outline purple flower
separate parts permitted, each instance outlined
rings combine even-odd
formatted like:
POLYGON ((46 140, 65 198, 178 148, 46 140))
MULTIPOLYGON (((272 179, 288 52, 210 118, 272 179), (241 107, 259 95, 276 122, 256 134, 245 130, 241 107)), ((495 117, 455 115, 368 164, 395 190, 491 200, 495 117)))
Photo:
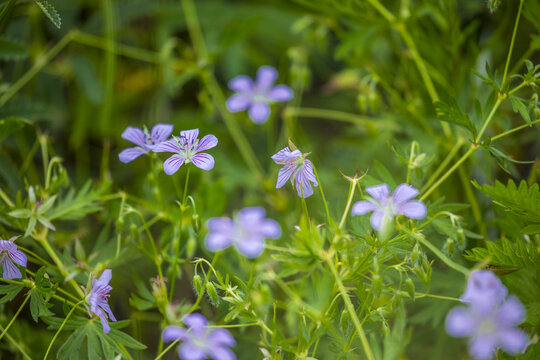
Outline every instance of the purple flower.
POLYGON ((265 238, 278 239, 281 234, 281 229, 278 223, 274 220, 265 218, 265 210, 261 207, 248 207, 241 210, 234 220, 226 217, 212 218, 208 220, 207 225, 209 232, 205 240, 205 244, 208 250, 215 252, 226 248, 234 244, 238 251, 243 255, 249 258, 255 258, 261 255, 265 247, 265 238))
POLYGON ((370 220, 371 224, 376 230, 380 230, 384 215, 388 220, 392 219, 397 215, 401 214, 414 219, 421 219, 425 217, 427 213, 424 203, 419 200, 410 200, 419 194, 418 190, 408 184, 402 183, 396 189, 391 197, 389 187, 385 184, 365 188, 371 196, 368 200, 356 202, 353 206, 352 211, 352 215, 363 215, 369 212, 373 212, 370 220))
POLYGON ((506 287, 502 283, 498 277, 491 271, 486 270, 477 270, 470 274, 465 292, 460 298, 470 306, 475 307, 478 311, 489 312, 493 307, 502 303, 507 296, 508 292, 506 287))
POLYGON ((133 143, 138 146, 125 149, 119 155, 120 162, 128 163, 134 160, 141 155, 153 150, 158 145, 167 139, 171 134, 173 130, 173 126, 168 124, 156 124, 150 134, 147 129, 142 130, 134 127, 127 127, 121 137, 133 143))
POLYGON ((175 137, 156 146, 153 150, 155 152, 170 152, 177 153, 168 158, 164 163, 164 170, 167 175, 173 175, 185 163, 191 162, 200 169, 207 170, 211 170, 214 166, 214 158, 208 154, 199 152, 215 147, 219 140, 213 135, 206 135, 199 141, 198 139, 199 129, 193 129, 180 132, 180 138, 175 137))
POLYGON ((226 105, 230 112, 237 112, 245 110, 249 108, 248 112, 249 116, 254 123, 260 124, 266 122, 270 114, 270 108, 269 104, 275 102, 282 102, 290 100, 293 96, 292 90, 287 85, 280 85, 272 86, 277 78, 278 74, 276 69, 270 66, 263 66, 258 69, 255 84, 249 76, 241 75, 236 77, 228 83, 230 89, 238 93, 233 95, 227 100, 226 105))
POLYGON ((26 268, 27 262, 27 258, 25 254, 21 251, 17 249, 17 247, 14 243, 15 237, 8 240, 0 240, 0 258, 2 263, 3 271, 3 278, 9 280, 20 278, 22 277, 20 270, 16 267, 14 263, 26 268))
POLYGON ((94 279, 93 281, 92 288, 88 296, 87 300, 90 305, 90 312, 98 315, 101 321, 104 333, 106 334, 110 331, 110 327, 106 319, 108 318, 113 321, 117 321, 112 312, 108 304, 109 292, 113 289, 109 284, 112 277, 112 271, 109 269, 104 270, 99 279, 94 279))
POLYGON ((197 313, 193 313, 183 317, 183 322, 187 325, 188 329, 177 326, 167 326, 162 333, 163 342, 169 342, 179 340, 184 342, 178 349, 178 353, 181 360, 204 360, 208 356, 215 360, 235 360, 237 356, 228 348, 237 345, 230 332, 222 328, 209 328, 206 319, 203 315, 197 313))
POLYGON ((281 188, 291 177, 291 182, 294 188, 296 180, 296 187, 298 196, 306 198, 313 194, 313 190, 309 181, 313 182, 313 186, 318 186, 317 180, 314 172, 312 163, 305 158, 309 155, 308 153, 302 154, 300 150, 296 149, 292 143, 290 143, 293 150, 292 152, 287 146, 271 157, 277 165, 286 165, 280 169, 277 180, 276 188, 281 188))
POLYGON ((468 307, 460 306, 454 308, 448 313, 445 326, 448 334, 455 337, 466 337, 470 338, 468 347, 470 355, 477 360, 488 360, 494 356, 498 347, 510 354, 514 355, 524 352, 528 342, 528 335, 517 327, 525 318, 525 310, 518 298, 510 295, 505 301, 507 290, 501 282, 495 280, 496 276, 488 271, 475 271, 470 276, 465 294, 461 298, 467 302, 468 307))

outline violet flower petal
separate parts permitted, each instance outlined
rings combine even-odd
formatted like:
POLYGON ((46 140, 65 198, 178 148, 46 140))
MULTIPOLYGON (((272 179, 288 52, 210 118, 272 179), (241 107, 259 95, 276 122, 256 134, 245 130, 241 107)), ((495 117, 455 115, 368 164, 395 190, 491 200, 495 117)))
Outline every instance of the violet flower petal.
POLYGON ((465 293, 461 297, 462 300, 472 306, 485 313, 490 312, 494 306, 501 304, 507 296, 508 292, 507 288, 502 283, 498 277, 492 272, 488 270, 476 270, 470 274, 465 293))
POLYGON ((21 251, 16 249, 14 250, 7 251, 11 259, 17 264, 23 267, 26 267, 27 265, 27 258, 25 254, 21 251))
POLYGON ((206 319, 202 314, 196 313, 192 313, 183 317, 182 321, 189 327, 191 331, 198 331, 205 330, 208 324, 207 320, 206 319))
POLYGON ((3 276, 3 278, 8 280, 17 279, 22 277, 22 275, 20 271, 13 263, 9 257, 4 255, 2 258, 3 276))
POLYGON ((529 339, 527 334, 521 330, 517 328, 508 328, 506 329, 499 329, 498 333, 500 346, 508 353, 512 355, 516 355, 524 351, 528 343, 529 339))
POLYGON ((448 334, 455 337, 468 337, 473 335, 477 327, 477 323, 473 317, 472 317, 469 309, 459 306, 450 310, 446 318, 445 327, 448 334))
POLYGON ((277 85, 274 87, 267 93, 266 97, 274 101, 278 101, 282 102, 291 100, 293 97, 293 93, 290 87, 286 85, 277 85))
POLYGON ((265 219, 259 226, 258 230, 260 234, 267 238, 274 239, 278 239, 281 235, 281 228, 278 222, 272 219, 265 219))
POLYGON ((304 162, 301 170, 306 178, 308 180, 312 182, 314 186, 318 186, 318 183, 316 177, 314 173, 313 166, 310 160, 304 160, 304 162))
POLYGON ((214 360, 235 360, 237 359, 235 354, 228 348, 223 346, 216 346, 218 347, 213 347, 208 350, 208 352, 212 358, 214 360))
POLYGON ((231 237, 234 233, 234 223, 232 219, 225 217, 218 217, 216 218, 212 218, 207 221, 207 228, 212 232, 226 232, 226 233, 231 235, 231 237))
POLYGON ((199 152, 204 151, 210 149, 214 147, 218 144, 218 140, 215 136, 210 134, 203 137, 198 144, 195 149, 195 152, 199 152))
POLYGON ((111 329, 109 324, 105 315, 101 309, 97 309, 97 311, 96 313, 100 319, 104 333, 107 334, 109 333, 111 329))
POLYGON ((228 85, 231 90, 242 93, 251 93, 253 90, 253 82, 251 78, 245 75, 241 75, 236 77, 229 81, 228 85))
POLYGON ((172 326, 168 326, 163 330, 162 337, 163 341, 165 342, 169 342, 179 340, 186 340, 190 337, 188 337, 187 332, 184 328, 178 326, 170 325, 172 326))
POLYGON ((193 156, 190 160, 194 165, 203 170, 209 171, 210 170, 214 167, 215 161, 212 155, 210 155, 205 153, 201 153, 193 156))
POLYGON ((197 127, 196 129, 186 130, 180 132, 180 136, 186 140, 188 144, 194 144, 198 137, 199 133, 199 129, 197 127))
POLYGON ((270 109, 269 105, 263 102, 253 102, 249 108, 248 114, 252 121, 257 124, 261 124, 267 121, 268 118, 270 114, 270 109))
POLYGON ((143 131, 140 129, 134 127, 128 126, 124 131, 121 136, 124 139, 144 148, 146 145, 146 137, 143 131))
POLYGON ((300 170, 295 173, 296 188, 297 190, 298 196, 302 197, 302 193, 304 198, 306 198, 312 195, 313 191, 312 187, 310 183, 306 177, 303 171, 300 170))
POLYGON ((289 148, 285 147, 277 153, 275 154, 271 157, 277 165, 291 165, 291 163, 295 161, 297 158, 302 156, 302 153, 297 149, 291 152, 289 148))
POLYGON ((353 205, 352 210, 352 215, 363 215, 370 212, 374 211, 378 209, 378 206, 369 201, 358 201, 353 205))
POLYGON ((296 167, 295 165, 291 164, 292 165, 287 165, 281 168, 279 171, 276 184, 276 188, 280 188, 285 185, 288 179, 289 179, 296 167))
POLYGON ((148 153, 148 152, 149 151, 139 147, 133 147, 125 149, 119 153, 119 160, 124 163, 128 163, 134 160, 140 156, 141 155, 148 153))
POLYGON ((173 155, 166 160, 163 165, 164 171, 167 175, 171 175, 177 172, 180 167, 181 167, 185 160, 185 159, 181 157, 178 155, 173 155))
POLYGON ((419 194, 419 191, 415 188, 407 184, 403 183, 404 184, 401 184, 395 189, 393 194, 392 199, 394 206, 398 207, 403 204, 407 202, 419 194))
POLYGON ((206 352, 200 348, 193 344, 189 342, 184 342, 178 349, 178 353, 181 360, 202 360, 206 359, 206 352))
POLYGON ((264 219, 266 212, 264 208, 257 206, 253 207, 246 207, 239 211, 238 217, 242 226, 247 228, 257 226, 259 225, 260 221, 264 219))
POLYGON ((235 242, 236 249, 243 255, 248 258, 255 258, 259 256, 263 253, 265 246, 264 239, 261 237, 253 237, 249 238, 239 239, 235 242))
POLYGON ((226 106, 229 111, 233 113, 245 110, 250 106, 252 102, 251 97, 248 96, 243 94, 236 94, 229 97, 226 101, 226 106))
POLYGON ((497 321, 499 324, 503 324, 507 326, 515 326, 521 324, 525 319, 525 309, 518 298, 514 296, 509 296, 507 300, 498 308, 497 317, 497 321))
POLYGON ((379 185, 373 186, 367 187, 366 190, 374 199, 382 205, 385 205, 390 193, 390 190, 388 186, 389 185, 383 184, 379 185))
POLYGON ((469 352, 472 357, 478 360, 489 360, 494 356, 497 345, 497 340, 494 336, 486 335, 481 335, 471 339, 469 342, 469 352))
POLYGON ((165 140, 172 134, 173 130, 173 125, 167 124, 163 124, 159 123, 161 124, 156 124, 153 128, 151 134, 151 136, 155 143, 156 144, 163 142, 165 140))
POLYGON ((225 234, 218 232, 211 232, 206 236, 205 241, 205 246, 209 251, 216 252, 225 249, 233 244, 233 238, 225 234))
POLYGON ((410 218, 417 219, 421 219, 425 217, 427 213, 426 205, 421 201, 416 200, 412 200, 407 202, 403 203, 398 207, 397 212, 398 214, 402 214, 410 218))
POLYGON ((207 338, 208 342, 213 344, 217 346, 222 345, 224 345, 230 347, 237 345, 235 340, 228 330, 227 330, 223 328, 216 328, 211 332, 207 338))
POLYGON ((378 209, 371 215, 370 220, 370 222, 373 228, 377 230, 379 230, 382 223, 383 217, 385 215, 384 211, 378 209))
POLYGON ((277 78, 278 74, 277 70, 271 66, 261 66, 257 72, 257 76, 254 91, 262 93, 266 93, 270 88, 273 84, 277 78))
POLYGON ((174 139, 171 139, 166 141, 162 142, 155 147, 152 151, 157 153, 166 152, 180 153, 181 151, 180 147, 178 145, 174 139))

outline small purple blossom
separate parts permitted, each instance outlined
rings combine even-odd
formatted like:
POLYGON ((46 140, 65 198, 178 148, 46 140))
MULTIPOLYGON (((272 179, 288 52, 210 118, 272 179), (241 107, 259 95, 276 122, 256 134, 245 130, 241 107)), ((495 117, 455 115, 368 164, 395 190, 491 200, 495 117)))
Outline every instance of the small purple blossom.
POLYGON ((181 360, 203 360, 209 357, 215 360, 235 360, 237 356, 228 348, 237 345, 229 331, 223 328, 209 328, 206 318, 201 314, 197 313, 193 313, 183 317, 183 322, 188 328, 187 330, 181 327, 172 325, 165 328, 162 334, 163 342, 169 342, 179 340, 184 342, 178 348, 178 353, 181 360))
POLYGON ((353 206, 352 211, 352 215, 363 215, 369 212, 373 212, 370 221, 374 229, 379 230, 385 216, 389 221, 397 215, 401 214, 414 219, 421 219, 425 217, 427 213, 426 207, 422 201, 410 200, 418 195, 419 191, 410 185, 403 183, 396 188, 392 196, 390 196, 390 190, 387 184, 383 184, 366 188, 366 191, 372 196, 368 200, 356 202, 353 206))
POLYGON ((249 116, 254 123, 259 124, 266 122, 270 114, 270 104, 274 102, 283 102, 292 99, 293 93, 291 89, 286 85, 273 85, 278 76, 277 70, 270 66, 263 66, 258 69, 255 83, 248 76, 244 75, 237 76, 229 82, 229 88, 237 93, 229 98, 225 104, 230 112, 237 112, 245 110, 249 108, 248 112, 249 116))
POLYGON ((175 137, 156 146, 153 150, 155 152, 171 152, 176 153, 167 159, 163 164, 166 175, 173 175, 185 163, 191 162, 199 168, 208 171, 214 167, 214 159, 211 155, 199 152, 210 149, 217 145, 218 139, 213 135, 207 135, 198 141, 199 129, 193 129, 180 132, 180 138, 175 137))
POLYGON ((517 297, 511 296, 505 300, 507 289, 500 282, 494 281, 495 275, 489 271, 474 271, 469 278, 466 291, 461 298, 467 302, 468 307, 460 306, 453 308, 447 315, 445 326, 448 334, 455 337, 466 337, 470 338, 468 346, 470 355, 477 360, 487 360, 493 358, 498 347, 512 355, 516 355, 524 351, 528 342, 528 335, 517 327, 525 318, 525 309, 517 297))
POLYGON ((276 186, 276 188, 281 188, 291 177, 291 183, 294 187, 296 181, 296 188, 298 196, 306 198, 312 195, 313 191, 310 182, 313 182, 313 186, 319 186, 314 172, 312 163, 305 158, 309 155, 308 153, 302 154, 291 142, 290 144, 293 151, 286 147, 271 157, 277 165, 285 165, 279 170, 276 186))
POLYGON ((8 240, 0 240, 0 259, 2 263, 3 273, 3 278, 9 280, 20 278, 22 277, 20 270, 15 265, 15 263, 25 268, 27 264, 27 257, 22 251, 18 250, 17 245, 13 244, 16 237, 14 237, 8 240))
POLYGON ((151 133, 146 129, 142 130, 134 127, 127 127, 121 137, 133 143, 138 146, 125 149, 119 155, 120 162, 128 163, 134 160, 141 155, 150 152, 158 145, 167 139, 171 134, 173 130, 173 126, 169 124, 158 124, 153 127, 151 133))
POLYGON ((212 218, 208 220, 207 225, 209 232, 205 240, 205 244, 208 250, 215 252, 226 248, 234 244, 237 250, 243 255, 249 258, 255 258, 261 255, 265 247, 265 238, 278 239, 281 234, 281 229, 278 223, 274 220, 265 218, 265 210, 261 207, 248 207, 239 211, 238 215, 234 220, 226 217, 212 218))
POLYGON ((105 335, 111 330, 107 320, 117 321, 112 312, 108 304, 109 292, 113 289, 109 284, 112 277, 112 271, 109 269, 104 270, 99 279, 94 279, 93 282, 92 287, 88 296, 87 300, 90 305, 90 312, 96 314, 100 318, 105 335))

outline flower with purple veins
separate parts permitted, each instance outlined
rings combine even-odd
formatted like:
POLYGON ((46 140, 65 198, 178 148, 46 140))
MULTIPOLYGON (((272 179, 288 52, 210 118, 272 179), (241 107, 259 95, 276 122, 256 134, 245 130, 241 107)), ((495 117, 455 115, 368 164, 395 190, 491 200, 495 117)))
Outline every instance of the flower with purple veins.
POLYGON ((236 345, 236 342, 228 330, 221 328, 209 328, 206 318, 202 315, 197 313, 193 313, 183 317, 183 322, 188 328, 187 330, 181 327, 172 325, 165 328, 162 334, 162 338, 164 342, 169 342, 178 340, 184 343, 178 347, 178 353, 181 360, 203 360, 210 356, 214 360, 235 360, 237 356, 228 348, 236 345))
POLYGON ((155 152, 171 152, 176 153, 167 159, 163 164, 166 175, 173 175, 185 163, 192 163, 199 168, 208 171, 214 167, 214 159, 211 155, 199 152, 210 149, 217 145, 218 139, 213 135, 207 135, 198 141, 199 129, 193 129, 180 132, 180 138, 175 137, 156 146, 153 150, 155 152))
POLYGON ((15 264, 15 263, 25 268, 27 264, 27 257, 22 251, 18 250, 17 245, 14 244, 16 237, 12 237, 11 239, 7 240, 0 240, 0 258, 2 263, 3 273, 3 278, 9 280, 20 278, 23 276, 20 271, 15 264))
POLYGON ((277 70, 270 66, 261 66, 257 72, 257 77, 255 82, 249 77, 245 75, 241 75, 236 77, 229 82, 229 88, 237 93, 229 98, 225 104, 230 112, 238 112, 248 109, 249 116, 254 123, 259 124, 266 122, 270 114, 270 104, 274 102, 283 102, 292 99, 293 93, 291 89, 286 85, 273 85, 278 76, 277 70))
POLYGON ((470 355, 477 360, 487 360, 493 358, 498 347, 512 355, 516 355, 524 351, 528 342, 528 335, 517 327, 525 318, 525 309, 517 297, 511 296, 505 300, 507 289, 499 282, 493 281, 493 277, 487 275, 488 271, 475 271, 470 276, 465 294, 461 298, 467 302, 468 307, 460 306, 454 308, 447 314, 445 326, 448 334, 455 337, 470 337, 468 347, 470 355), (482 297, 486 298, 491 296, 495 298, 490 302, 486 302, 482 297))
POLYGON ((371 224, 376 230, 380 229, 384 216, 389 220, 400 214, 415 219, 421 219, 425 217, 427 213, 426 207, 422 201, 410 200, 418 195, 419 191, 410 185, 403 183, 396 188, 391 197, 388 185, 384 184, 365 188, 371 196, 368 200, 356 202, 353 206, 352 211, 352 215, 363 215, 369 212, 373 212, 370 220, 371 224))
POLYGON ((108 304, 109 292, 113 289, 109 284, 112 277, 112 271, 109 269, 104 270, 99 279, 93 279, 92 287, 86 301, 90 304, 90 312, 96 314, 100 318, 105 335, 111 330, 107 320, 117 321, 112 312, 108 304))
POLYGON ((127 127, 121 137, 131 142, 138 146, 125 149, 119 155, 120 162, 128 163, 134 160, 141 155, 150 152, 158 145, 166 140, 171 134, 173 130, 173 125, 167 124, 158 124, 153 127, 150 133, 146 128, 143 130, 133 127, 127 127))
POLYGON ((208 220, 207 225, 209 232, 205 240, 205 244, 207 249, 214 252, 224 249, 234 244, 237 250, 243 255, 249 258, 255 258, 261 255, 265 247, 265 238, 278 239, 281 234, 281 229, 278 223, 274 220, 265 218, 265 210, 261 207, 248 207, 241 210, 235 219, 231 219, 226 217, 212 218, 208 220))
POLYGON ((285 165, 279 170, 276 186, 276 188, 281 188, 290 177, 293 188, 296 181, 296 188, 298 196, 306 198, 312 195, 313 191, 310 182, 313 182, 313 186, 319 186, 314 172, 312 163, 305 158, 310 154, 308 153, 303 154, 290 141, 290 146, 293 150, 292 152, 287 146, 271 157, 277 165, 285 165))

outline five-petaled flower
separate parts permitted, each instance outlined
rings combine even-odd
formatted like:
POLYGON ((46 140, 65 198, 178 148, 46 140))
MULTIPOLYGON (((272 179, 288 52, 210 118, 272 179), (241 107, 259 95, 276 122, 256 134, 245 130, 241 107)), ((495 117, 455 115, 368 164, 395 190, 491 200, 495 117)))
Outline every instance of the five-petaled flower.
POLYGON ((276 69, 270 66, 261 66, 257 72, 257 78, 254 83, 247 75, 241 75, 236 77, 229 82, 229 88, 237 93, 229 98, 226 103, 228 110, 232 112, 237 112, 245 110, 249 108, 248 112, 249 116, 254 123, 260 124, 266 122, 270 114, 270 108, 269 104, 275 102, 283 102, 292 99, 293 93, 291 89, 286 85, 279 85, 273 86, 278 74, 276 69))
POLYGON ((373 212, 370 220, 371 224, 376 230, 380 229, 384 216, 389 220, 393 219, 397 215, 401 214, 414 219, 421 219, 425 217, 427 213, 426 207, 422 201, 410 200, 419 194, 418 190, 407 184, 404 183, 399 185, 391 197, 389 187, 385 184, 365 188, 371 196, 368 200, 356 202, 353 206, 352 211, 352 215, 363 215, 369 212, 373 212))
POLYGON ((88 296, 87 300, 90 305, 90 312, 95 314, 100 317, 104 333, 107 333, 111 330, 107 320, 117 321, 112 312, 108 304, 109 292, 113 289, 109 284, 112 277, 112 271, 109 269, 104 270, 99 279, 94 279, 93 282, 92 287, 88 296))
POLYGON ((296 186, 298 196, 306 198, 313 194, 313 190, 309 181, 313 182, 313 186, 318 186, 317 180, 314 172, 312 163, 305 158, 310 154, 302 154, 290 141, 290 145, 293 150, 292 152, 287 146, 271 157, 277 165, 285 165, 279 170, 276 186, 276 188, 281 188, 287 181, 290 177, 293 187, 296 186))
POLYGON ((235 219, 231 219, 226 217, 212 218, 208 220, 207 225, 209 232, 205 240, 206 247, 211 251, 215 252, 226 248, 234 244, 237 250, 243 255, 249 258, 255 258, 261 255, 265 247, 265 238, 277 239, 281 234, 281 229, 278 223, 274 220, 265 218, 265 210, 261 207, 248 207, 239 211, 235 219))
POLYGON ((181 131, 179 138, 175 137, 156 146, 153 150, 155 152, 171 152, 176 153, 167 159, 164 163, 164 172, 168 175, 173 175, 185 163, 191 162, 200 169, 207 170, 211 170, 214 166, 214 159, 211 155, 199 152, 210 149, 217 145, 218 139, 213 135, 207 135, 198 141, 199 129, 193 129, 191 130, 181 131))
POLYGON ((121 137, 133 143, 138 146, 125 149, 119 155, 120 162, 128 163, 134 160, 141 155, 149 152, 155 149, 155 147, 167 139, 171 134, 173 130, 173 126, 168 124, 156 124, 150 133, 147 129, 142 130, 134 127, 127 127, 121 137))
POLYGON ((205 360, 208 356, 215 360, 235 360, 237 356, 228 348, 236 345, 236 342, 228 330, 221 328, 209 328, 206 318, 202 315, 198 313, 193 313, 185 316, 183 319, 184 324, 187 325, 188 329, 172 325, 165 328, 162 334, 163 341, 168 342, 179 340, 184 342, 178 349, 178 353, 181 360, 205 360))
POLYGON ((506 299, 507 290, 492 272, 485 270, 472 272, 465 293, 461 298, 469 307, 459 306, 454 308, 448 313, 445 324, 447 333, 455 337, 466 337, 470 338, 468 346, 470 355, 477 360, 488 360, 494 356, 498 347, 500 347, 509 354, 516 355, 524 351, 528 342, 528 335, 517 327, 525 318, 525 309, 517 297, 511 296, 506 299))
POLYGON ((20 270, 16 267, 14 263, 26 268, 27 262, 27 258, 25 254, 21 251, 17 249, 17 245, 15 245, 14 241, 17 237, 14 237, 8 240, 0 240, 0 258, 2 263, 3 273, 3 278, 9 280, 20 278, 22 277, 20 270))

